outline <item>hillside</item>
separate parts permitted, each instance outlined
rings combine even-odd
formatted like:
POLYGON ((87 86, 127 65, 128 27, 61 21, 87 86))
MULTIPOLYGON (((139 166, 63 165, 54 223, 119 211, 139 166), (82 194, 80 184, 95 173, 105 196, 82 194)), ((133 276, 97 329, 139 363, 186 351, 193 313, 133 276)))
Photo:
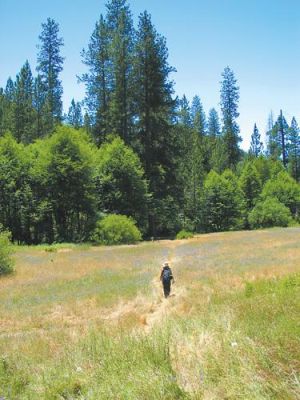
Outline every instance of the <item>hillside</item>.
POLYGON ((299 343, 300 227, 260 231, 207 234, 185 241, 165 241, 141 244, 136 246, 94 247, 67 245, 54 246, 18 247, 16 253, 16 274, 0 279, 0 395, 7 399, 86 399, 90 400, 109 399, 132 400, 155 399, 295 399, 300 397, 299 378, 299 343), (171 263, 176 281, 170 299, 163 298, 159 281, 160 266, 166 259, 171 263))

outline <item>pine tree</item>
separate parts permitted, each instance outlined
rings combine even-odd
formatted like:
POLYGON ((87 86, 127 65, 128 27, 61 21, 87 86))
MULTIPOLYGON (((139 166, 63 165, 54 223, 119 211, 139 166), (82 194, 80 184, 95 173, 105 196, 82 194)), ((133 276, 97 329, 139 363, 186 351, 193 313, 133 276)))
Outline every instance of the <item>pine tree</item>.
POLYGON ((70 105, 67 117, 67 122, 76 129, 79 129, 83 124, 83 118, 82 113, 81 106, 80 102, 75 102, 74 97, 71 102, 71 107, 70 105))
POLYGON ((110 132, 110 122, 108 112, 112 89, 110 69, 109 43, 108 26, 103 16, 101 15, 99 20, 96 24, 87 49, 82 51, 82 55, 83 63, 89 68, 89 72, 82 75, 83 76, 79 79, 86 84, 86 94, 85 103, 87 107, 92 132, 96 142, 99 145, 104 142, 107 136, 110 132))
POLYGON ((5 130, 5 111, 5 99, 4 92, 3 88, 0 88, 0 137, 4 134, 5 130))
POLYGON ((216 137, 220 135, 221 134, 221 130, 220 126, 219 117, 217 111, 213 108, 209 110, 208 125, 208 135, 212 137, 216 137))
POLYGON ((86 111, 83 118, 83 124, 84 128, 88 134, 91 134, 92 130, 91 120, 89 115, 86 111))
POLYGON ((15 104, 15 85, 10 76, 7 81, 5 89, 3 93, 4 97, 3 102, 3 132, 8 131, 13 132, 14 125, 13 120, 13 116, 15 104))
POLYGON ((35 111, 36 119, 35 117, 34 130, 34 138, 41 138, 44 134, 44 128, 46 116, 44 112, 45 108, 46 98, 46 93, 44 85, 42 79, 40 75, 37 75, 37 76, 34 80, 33 106, 35 111))
POLYGON ((201 101, 199 96, 194 96, 192 103, 191 111, 192 121, 193 128, 197 131, 200 136, 204 136, 206 133, 206 118, 201 101))
POLYGON ((261 141, 261 136, 257 127, 256 123, 255 123, 252 135, 251 136, 251 143, 249 153, 255 157, 257 157, 261 155, 263 151, 263 144, 261 141))
POLYGON ((136 114, 136 134, 140 141, 139 152, 149 184, 150 191, 153 195, 153 200, 150 210, 150 219, 149 224, 152 236, 157 230, 162 230, 163 220, 168 214, 173 214, 173 222, 175 213, 173 209, 176 189, 176 179, 175 154, 178 150, 171 126, 171 118, 174 112, 174 101, 172 100, 173 86, 169 76, 173 69, 168 63, 168 52, 165 39, 157 33, 153 25, 149 14, 145 12, 139 16, 139 24, 135 49, 134 76, 135 80, 136 114))
POLYGON ((269 115, 268 118, 267 127, 267 131, 271 131, 273 129, 274 125, 274 120, 273 111, 271 110, 269 115))
POLYGON ((132 62, 134 42, 133 41, 134 33, 132 15, 126 0, 110 0, 107 4, 107 20, 109 41, 110 74, 112 91, 111 96, 111 101, 109 104, 109 113, 112 133, 118 135, 124 140, 126 144, 130 144, 132 139, 133 111, 133 89, 132 62))
POLYGON ((46 114, 46 124, 45 128, 47 131, 45 134, 52 131, 56 123, 60 123, 62 119, 62 99, 61 99, 63 91, 62 84, 59 78, 59 74, 63 69, 63 63, 64 59, 60 54, 60 49, 63 45, 63 39, 59 35, 59 24, 49 17, 46 22, 42 24, 42 31, 39 37, 41 43, 38 47, 39 51, 37 61, 38 63, 37 70, 40 74, 45 92, 45 107, 44 111, 46 114))
POLYGON ((279 116, 271 131, 267 131, 267 143, 268 153, 270 157, 274 160, 282 160, 284 167, 286 167, 288 162, 287 147, 288 124, 287 124, 286 120, 281 111, 279 116))
POLYGON ((184 94, 181 100, 179 100, 178 123, 183 124, 185 126, 190 127, 192 126, 191 117, 191 111, 189 103, 185 95, 184 94))
POLYGON ((299 181, 300 177, 300 130, 298 126, 298 124, 295 118, 293 116, 290 127, 288 131, 288 146, 287 144, 288 154, 289 166, 289 170, 291 174, 295 180, 299 181))
POLYGON ((223 134, 225 146, 225 150, 227 155, 227 159, 226 168, 234 168, 239 160, 241 155, 241 152, 239 147, 239 143, 241 139, 239 135, 239 127, 236 121, 239 115, 238 111, 239 93, 239 88, 237 85, 237 81, 232 70, 227 66, 222 74, 223 80, 221 83, 221 107, 223 119, 223 134))
POLYGON ((30 143, 33 139, 34 133, 34 128, 35 114, 33 106, 33 93, 34 89, 33 82, 33 78, 30 66, 27 60, 16 78, 15 89, 15 104, 13 116, 13 121, 14 127, 13 132, 15 137, 18 142, 30 143))
POLYGON ((287 157, 286 138, 287 135, 288 125, 284 117, 283 118, 282 109, 278 118, 278 124, 279 132, 278 130, 279 135, 279 139, 281 147, 282 162, 283 162, 284 167, 286 167, 288 162, 287 157))

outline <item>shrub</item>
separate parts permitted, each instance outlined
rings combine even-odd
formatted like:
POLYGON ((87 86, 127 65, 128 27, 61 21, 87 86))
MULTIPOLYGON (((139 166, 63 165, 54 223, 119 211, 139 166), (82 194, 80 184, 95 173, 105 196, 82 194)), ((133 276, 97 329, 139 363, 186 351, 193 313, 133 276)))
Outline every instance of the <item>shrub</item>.
POLYGON ((122 215, 117 215, 111 214, 98 221, 96 228, 93 235, 92 240, 100 244, 110 245, 121 244, 134 244, 142 239, 141 233, 136 226, 134 220, 126 216, 122 215))
POLYGON ((264 187, 262 193, 262 198, 265 199, 269 197, 275 198, 281 203, 288 207, 293 215, 297 215, 298 211, 300 207, 300 186, 286 171, 282 171, 276 176, 267 182, 264 187))
POLYGON ((179 240, 184 239, 188 239, 193 237, 193 233, 185 230, 181 230, 181 231, 177 233, 176 238, 177 239, 179 240))
POLYGON ((262 202, 257 203, 253 210, 249 213, 248 218, 251 228, 260 228, 278 226, 286 227, 290 223, 292 219, 290 210, 283 204, 279 202, 276 198, 269 197, 262 202))
POLYGON ((5 275, 13 272, 13 262, 11 258, 12 250, 10 239, 10 235, 8 232, 4 231, 0 232, 0 275, 5 275))

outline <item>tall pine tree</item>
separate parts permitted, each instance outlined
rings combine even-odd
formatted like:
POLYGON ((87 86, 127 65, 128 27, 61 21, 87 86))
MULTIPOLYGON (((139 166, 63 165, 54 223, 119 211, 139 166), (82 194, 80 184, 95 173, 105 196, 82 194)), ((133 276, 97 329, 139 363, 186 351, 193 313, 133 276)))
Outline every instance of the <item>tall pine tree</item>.
POLYGON ((204 136, 206 133, 206 119, 205 112, 204 112, 200 97, 195 95, 192 101, 191 113, 192 117, 192 122, 193 128, 197 131, 200 136, 204 136))
POLYGON ((56 123, 60 123, 62 119, 62 96, 63 90, 61 81, 58 76, 63 69, 63 63, 64 59, 60 53, 60 49, 63 45, 63 39, 59 35, 59 25, 54 19, 48 18, 46 22, 42 24, 42 31, 39 37, 40 41, 40 45, 38 47, 39 51, 37 61, 38 62, 37 69, 41 77, 41 78, 45 92, 45 106, 44 110, 46 123, 44 135, 52 131, 56 123))
POLYGON ((16 78, 15 89, 15 104, 13 116, 13 121, 14 127, 13 132, 15 137, 18 142, 30 143, 33 139, 34 135, 34 128, 35 114, 33 106, 34 84, 33 78, 30 66, 27 60, 16 78))
POLYGON ((121 137, 126 144, 130 144, 132 140, 133 110, 133 89, 132 62, 134 42, 134 33, 133 22, 131 12, 126 0, 110 0, 107 4, 107 19, 109 40, 110 76, 111 79, 110 84, 112 88, 111 101, 109 104, 109 114, 111 126, 111 132, 121 137))
POLYGON ((67 122, 76 129, 79 129, 83 124, 83 118, 82 113, 81 106, 80 102, 75 102, 74 98, 73 98, 70 105, 67 117, 67 122))
POLYGON ((256 123, 255 123, 252 135, 251 136, 251 143, 249 152, 251 156, 257 157, 261 155, 263 151, 263 144, 261 141, 261 136, 257 127, 256 123))
POLYGON ((300 130, 297 122, 295 118, 293 116, 290 127, 288 131, 288 143, 287 147, 288 151, 289 169, 290 172, 294 179, 298 181, 300 180, 300 130))
POLYGON ((208 119, 208 135, 212 137, 216 137, 220 135, 221 134, 221 130, 220 126, 219 117, 217 112, 213 107, 211 110, 210 108, 208 119))
POLYGON ((150 207, 149 225, 151 234, 155 235, 159 231, 163 234, 165 224, 164 220, 173 215, 169 222, 175 221, 174 215, 176 184, 175 154, 177 147, 171 126, 171 119, 173 115, 175 102, 172 98, 173 84, 169 74, 174 70, 168 63, 168 52, 165 39, 157 33, 153 25, 149 14, 145 12, 140 15, 135 50, 134 74, 135 78, 136 124, 136 134, 140 141, 139 152, 149 184, 150 191, 153 195, 153 201, 150 207))
POLYGON ((111 96, 112 88, 110 73, 109 40, 107 23, 101 14, 99 21, 96 24, 87 49, 82 51, 82 55, 83 63, 89 68, 89 72, 82 75, 83 76, 79 79, 86 84, 86 96, 85 101, 88 111, 89 123, 96 142, 99 145, 104 142, 107 136, 110 132, 110 125, 108 109, 111 96))
POLYGON ((221 106, 223 121, 223 134, 225 147, 225 151, 227 155, 226 167, 229 168, 234 169, 241 156, 241 152, 239 146, 241 139, 239 135, 239 127, 236 120, 239 115, 238 109, 239 95, 239 88, 237 85, 237 81, 232 70, 227 66, 222 74, 223 79, 221 83, 221 106))
POLYGON ((182 98, 182 99, 179 100, 178 120, 178 122, 184 125, 185 126, 190 127, 192 126, 191 115, 191 111, 189 103, 189 102, 184 94, 182 98))

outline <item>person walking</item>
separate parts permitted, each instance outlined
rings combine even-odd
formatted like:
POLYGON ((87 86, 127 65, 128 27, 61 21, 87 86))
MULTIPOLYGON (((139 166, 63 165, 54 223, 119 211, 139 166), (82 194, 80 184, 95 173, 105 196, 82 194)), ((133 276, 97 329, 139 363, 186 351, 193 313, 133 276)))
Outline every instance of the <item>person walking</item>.
POLYGON ((168 262, 165 262, 162 268, 160 276, 160 280, 161 280, 163 287, 164 295, 166 299, 170 294, 171 288, 171 280, 173 284, 175 282, 172 271, 170 267, 168 262))

